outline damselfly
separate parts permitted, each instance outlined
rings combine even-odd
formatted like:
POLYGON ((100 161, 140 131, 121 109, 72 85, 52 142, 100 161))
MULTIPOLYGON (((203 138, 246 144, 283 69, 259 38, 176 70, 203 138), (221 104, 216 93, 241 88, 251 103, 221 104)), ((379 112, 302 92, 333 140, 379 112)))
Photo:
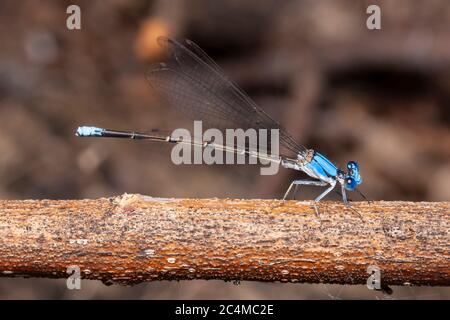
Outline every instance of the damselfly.
POLYGON ((173 143, 186 143, 197 146, 210 147, 227 152, 238 153, 245 153, 250 156, 277 162, 283 167, 304 172, 313 179, 307 180, 294 180, 290 185, 285 194, 283 200, 288 197, 294 187, 294 197, 298 186, 307 185, 327 187, 314 201, 319 201, 333 190, 340 183, 343 202, 348 203, 346 191, 359 191, 357 187, 362 181, 357 161, 348 161, 346 171, 341 170, 323 155, 312 149, 308 149, 296 142, 294 138, 273 119, 253 102, 247 94, 225 76, 221 68, 199 47, 191 41, 187 40, 183 43, 170 39, 161 37, 157 41, 168 49, 169 61, 152 66, 146 75, 152 87, 177 109, 195 120, 200 120, 209 127, 222 129, 231 128, 250 129, 278 129, 279 135, 279 145, 292 154, 291 158, 282 154, 276 158, 267 157, 267 153, 260 153, 252 151, 249 146, 233 147, 203 141, 178 139, 168 136, 128 131, 112 130, 89 126, 82 126, 77 129, 76 135, 82 137, 108 137, 165 141, 173 143))

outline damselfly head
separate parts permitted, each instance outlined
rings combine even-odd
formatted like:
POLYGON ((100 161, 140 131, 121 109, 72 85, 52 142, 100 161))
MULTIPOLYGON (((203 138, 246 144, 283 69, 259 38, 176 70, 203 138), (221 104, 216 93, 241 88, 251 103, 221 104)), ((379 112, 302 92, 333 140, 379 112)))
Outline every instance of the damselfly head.
POLYGON ((350 191, 355 189, 358 185, 362 183, 362 179, 361 176, 359 172, 359 164, 355 161, 350 161, 347 163, 347 167, 348 171, 345 175, 345 188, 350 191))

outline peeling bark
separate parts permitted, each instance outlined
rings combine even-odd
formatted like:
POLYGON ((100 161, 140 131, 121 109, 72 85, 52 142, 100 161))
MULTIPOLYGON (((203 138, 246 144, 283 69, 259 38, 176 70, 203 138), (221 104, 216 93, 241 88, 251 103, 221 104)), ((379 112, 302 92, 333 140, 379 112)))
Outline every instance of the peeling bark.
POLYGON ((354 203, 351 209, 340 203, 324 202, 317 204, 319 216, 315 213, 314 202, 268 200, 196 199, 168 199, 126 194, 115 198, 90 200, 50 200, 0 201, 0 276, 67 278, 67 266, 79 265, 82 279, 98 279, 107 284, 118 283, 128 285, 154 280, 175 280, 198 279, 247 280, 318 283, 365 284, 369 275, 367 270, 368 266, 377 266, 381 272, 381 280, 384 285, 450 285, 449 202, 434 203, 392 202, 354 203))

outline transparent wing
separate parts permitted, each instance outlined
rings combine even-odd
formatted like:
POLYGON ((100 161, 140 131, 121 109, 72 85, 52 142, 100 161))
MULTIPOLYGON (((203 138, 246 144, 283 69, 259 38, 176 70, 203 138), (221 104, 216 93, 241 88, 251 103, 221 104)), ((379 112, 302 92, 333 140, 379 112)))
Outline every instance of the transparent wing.
POLYGON ((152 87, 157 91, 173 106, 193 120, 202 120, 204 127, 223 129, 235 129, 240 128, 244 130, 252 128, 256 130, 263 129, 279 129, 280 146, 296 154, 305 152, 306 148, 296 142, 288 132, 282 128, 278 122, 273 119, 261 109, 235 84, 226 77, 220 67, 201 49, 193 41, 186 40, 185 45, 167 38, 159 37, 158 42, 167 48, 170 58, 168 62, 152 66, 148 72, 147 77, 152 87))

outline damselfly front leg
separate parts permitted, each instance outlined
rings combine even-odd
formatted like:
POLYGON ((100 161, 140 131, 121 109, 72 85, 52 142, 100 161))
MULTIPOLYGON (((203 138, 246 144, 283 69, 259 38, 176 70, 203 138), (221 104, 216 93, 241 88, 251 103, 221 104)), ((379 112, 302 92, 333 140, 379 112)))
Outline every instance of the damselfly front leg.
POLYGON ((342 196, 343 203, 351 210, 357 214, 362 221, 364 221, 361 214, 355 209, 352 207, 350 202, 348 198, 347 197, 346 190, 344 184, 341 184, 341 193, 337 192, 342 196))
POLYGON ((345 204, 348 204, 348 201, 345 188, 343 183, 342 185, 341 183, 341 189, 342 199, 345 204))

